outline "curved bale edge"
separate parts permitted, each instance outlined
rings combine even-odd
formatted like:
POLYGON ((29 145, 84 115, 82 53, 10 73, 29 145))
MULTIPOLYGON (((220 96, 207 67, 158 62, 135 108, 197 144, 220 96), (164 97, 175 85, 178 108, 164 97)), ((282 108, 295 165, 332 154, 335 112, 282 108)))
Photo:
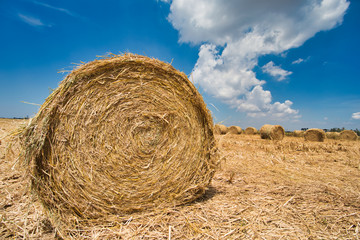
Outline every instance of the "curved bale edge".
POLYGON ((293 132, 293 136, 296 137, 303 137, 304 135, 304 131, 298 130, 294 130, 293 132))
POLYGON ((273 125, 265 124, 267 125, 263 125, 260 130, 260 135, 262 139, 278 140, 282 140, 283 139, 285 135, 285 131, 283 127, 279 125, 273 125))
POLYGON ((216 124, 214 127, 214 133, 218 135, 223 135, 227 133, 228 129, 225 125, 220 124, 216 124))
POLYGON ((227 128, 227 134, 239 135, 243 132, 242 131, 241 127, 237 126, 231 126, 227 128))
POLYGON ((340 132, 340 139, 354 141, 358 139, 358 135, 352 130, 342 130, 344 131, 340 132))
POLYGON ((88 224, 101 224, 133 212, 166 207, 188 203, 202 196, 210 183, 218 164, 218 157, 211 114, 208 110, 201 96, 185 74, 175 69, 171 65, 155 59, 133 54, 124 54, 96 60, 82 65, 73 70, 59 85, 46 100, 37 114, 21 134, 23 150, 21 155, 26 165, 32 188, 48 212, 49 217, 61 236, 66 236, 68 229, 80 229, 88 224))
POLYGON ((308 129, 304 134, 304 139, 307 141, 324 142, 326 135, 325 137, 325 132, 321 129, 314 128, 312 129, 308 129))
POLYGON ((253 135, 257 133, 258 132, 256 128, 252 127, 247 127, 244 132, 245 134, 249 135, 253 135))
POLYGON ((340 133, 338 132, 326 132, 326 138, 331 139, 337 140, 340 139, 340 133))

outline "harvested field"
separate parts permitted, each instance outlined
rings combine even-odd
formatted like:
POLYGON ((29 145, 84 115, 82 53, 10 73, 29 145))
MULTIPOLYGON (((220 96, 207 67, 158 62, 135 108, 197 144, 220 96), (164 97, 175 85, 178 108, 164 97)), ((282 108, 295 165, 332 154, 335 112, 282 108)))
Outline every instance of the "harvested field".
MULTIPOLYGON (((323 142, 308 142, 301 138, 286 137, 281 141, 272 141, 262 140, 259 135, 220 135, 216 136, 222 159, 221 169, 216 172, 209 189, 204 197, 191 204, 124 215, 103 226, 89 226, 82 229, 72 229, 72 238, 87 239, 358 239, 360 226, 360 141, 352 141, 327 139, 323 142)), ((0 159, 0 239, 55 239, 56 231, 51 224, 37 198, 29 193, 29 183, 23 178, 24 172, 16 157, 16 152, 5 156, 6 147, 10 140, 3 137, 25 121, 4 120, 0 118, 0 159)))

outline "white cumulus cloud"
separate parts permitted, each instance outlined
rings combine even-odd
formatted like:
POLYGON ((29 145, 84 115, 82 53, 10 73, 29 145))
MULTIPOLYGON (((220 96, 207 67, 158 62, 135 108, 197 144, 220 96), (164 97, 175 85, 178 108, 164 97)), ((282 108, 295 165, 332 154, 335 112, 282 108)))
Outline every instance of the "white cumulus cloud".
POLYGON ((360 112, 357 112, 352 114, 352 119, 354 119, 359 120, 360 118, 360 112))
MULTIPOLYGON (((291 108, 293 103, 288 99, 283 103, 277 102, 273 103, 271 93, 264 89, 265 82, 256 78, 254 67, 257 66, 259 57, 266 54, 281 54, 290 49, 301 46, 305 41, 314 36, 317 32, 331 29, 342 23, 343 17, 349 5, 348 0, 241 0, 196 0, 173 0, 170 4, 170 12, 168 19, 179 32, 179 41, 195 44, 200 44, 199 57, 192 73, 194 81, 200 85, 204 90, 241 111, 247 112, 249 116, 287 116, 295 119, 299 117, 298 111, 291 108)), ((274 74, 280 81, 292 73, 275 66, 272 62, 268 67, 273 69, 268 72, 274 74)))
POLYGON ((275 65, 274 62, 271 61, 262 67, 262 71, 269 74, 274 77, 279 81, 285 80, 287 76, 291 75, 292 73, 291 71, 287 71, 283 69, 278 66, 275 65))

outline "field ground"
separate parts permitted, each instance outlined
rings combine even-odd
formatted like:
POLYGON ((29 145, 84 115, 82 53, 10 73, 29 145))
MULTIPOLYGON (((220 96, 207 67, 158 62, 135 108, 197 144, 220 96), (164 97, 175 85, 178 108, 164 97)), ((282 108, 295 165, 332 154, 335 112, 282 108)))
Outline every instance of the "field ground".
MULTIPOLYGON (((92 239, 238 239, 360 239, 360 141, 326 140, 322 143, 306 142, 301 138, 286 137, 281 141, 262 140, 258 135, 222 135, 216 136, 221 153, 222 161, 221 167, 214 176, 211 186, 203 198, 191 204, 153 212, 138 213, 122 217, 122 220, 115 223, 73 231, 73 238, 92 239)), ((3 138, 26 120, 0 119, 0 239, 54 239, 57 235, 37 199, 29 193, 29 185, 20 164, 17 160, 16 155, 6 154, 6 148, 10 142, 9 138, 3 138)))

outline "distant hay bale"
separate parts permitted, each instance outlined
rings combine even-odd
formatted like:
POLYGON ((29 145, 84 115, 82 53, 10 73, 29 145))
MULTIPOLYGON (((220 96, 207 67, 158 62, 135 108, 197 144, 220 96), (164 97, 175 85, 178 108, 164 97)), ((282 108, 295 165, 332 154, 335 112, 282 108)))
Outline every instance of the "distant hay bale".
POLYGON ((227 134, 233 134, 238 135, 242 133, 242 131, 241 127, 237 126, 229 126, 231 127, 227 128, 227 134))
POLYGON ((340 132, 340 139, 349 140, 353 141, 357 140, 358 136, 357 135, 354 131, 350 130, 342 130, 344 131, 340 132))
POLYGON ((279 125, 273 125, 265 124, 267 125, 263 125, 260 130, 260 135, 262 139, 280 140, 282 140, 283 139, 285 135, 285 131, 283 127, 279 125))
POLYGON ((338 132, 326 132, 326 138, 331 139, 335 139, 336 140, 340 138, 340 133, 338 132))
POLYGON ((257 133, 257 129, 253 127, 249 127, 245 129, 244 133, 248 135, 253 135, 257 133))
POLYGON ((218 124, 216 124, 214 128, 214 133, 219 135, 223 135, 227 133, 228 128, 224 125, 218 124))
POLYGON ((318 129, 314 128, 312 129, 308 129, 304 134, 304 136, 305 140, 310 141, 323 142, 325 139, 325 133, 322 129, 318 129))
POLYGON ((298 130, 294 130, 293 132, 293 136, 298 137, 303 137, 304 135, 304 131, 298 130))
POLYGON ((164 62, 139 55, 125 54, 92 61, 73 70, 47 99, 29 125, 22 133, 21 137, 24 148, 23 152, 32 181, 32 188, 47 210, 54 224, 60 229, 71 229, 72 223, 79 227, 89 221, 93 224, 100 223, 134 211, 172 206, 190 202, 203 195, 214 174, 218 161, 211 116, 201 96, 185 75, 164 62))

